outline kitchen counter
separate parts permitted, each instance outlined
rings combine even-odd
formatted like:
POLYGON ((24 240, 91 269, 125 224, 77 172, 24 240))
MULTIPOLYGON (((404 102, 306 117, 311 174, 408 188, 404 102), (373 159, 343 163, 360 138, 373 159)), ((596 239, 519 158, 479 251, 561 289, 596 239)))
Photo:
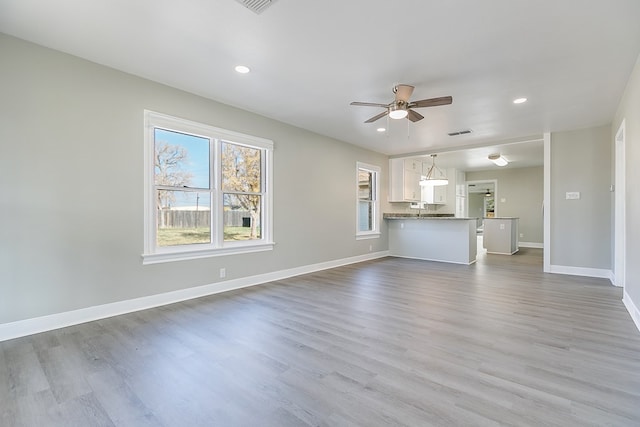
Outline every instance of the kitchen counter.
POLYGON ((444 214, 435 216, 430 214, 424 214, 419 216, 414 214, 383 214, 383 219, 394 220, 472 220, 477 220, 477 218, 459 217, 455 217, 449 214, 444 214))
POLYGON ((458 218, 451 216, 429 216, 429 214, 418 216, 414 214, 384 214, 383 218, 387 220, 389 235, 389 253, 393 256, 443 262, 463 264, 470 264, 475 262, 477 253, 476 218, 458 218))

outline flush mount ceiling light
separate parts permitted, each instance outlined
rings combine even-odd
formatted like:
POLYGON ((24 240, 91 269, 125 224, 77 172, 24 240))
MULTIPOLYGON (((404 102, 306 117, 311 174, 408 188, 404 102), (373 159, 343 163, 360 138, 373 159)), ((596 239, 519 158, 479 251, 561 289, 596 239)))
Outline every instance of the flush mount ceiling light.
POLYGON ((448 185, 448 179, 444 178, 444 174, 435 164, 435 160, 436 154, 431 154, 432 161, 432 165, 429 170, 425 178, 420 180, 420 186, 433 186, 448 185))
POLYGON ((492 194, 488 188, 485 194, 485 197, 491 197, 492 195, 492 194))
POLYGON ((406 103, 396 103, 390 107, 389 108, 389 117, 393 119, 402 119, 406 117, 407 117, 408 113, 406 103))
POLYGON ((377 132, 385 132, 386 130, 386 128, 382 127, 378 128, 377 127, 377 132))
POLYGON ((505 166, 508 164, 508 160, 502 156, 501 155, 500 153, 497 153, 493 154, 489 154, 488 159, 495 163, 498 166, 503 167, 501 166, 505 166))
POLYGON ((250 72, 250 71, 249 67, 242 65, 238 65, 235 67, 235 71, 242 74, 246 74, 250 72))
POLYGON ((517 98, 513 100, 513 103, 516 104, 521 104, 526 102, 527 100, 527 98, 525 97, 520 97, 522 98, 517 98))

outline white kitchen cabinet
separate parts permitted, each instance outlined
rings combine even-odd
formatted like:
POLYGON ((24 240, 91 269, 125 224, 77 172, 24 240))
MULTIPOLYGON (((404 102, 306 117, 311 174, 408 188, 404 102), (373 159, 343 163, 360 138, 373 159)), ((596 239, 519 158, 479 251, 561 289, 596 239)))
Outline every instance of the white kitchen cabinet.
POLYGON ((422 187, 422 200, 428 204, 442 205, 446 204, 447 198, 447 185, 435 186, 428 185, 422 187))
MULTIPOLYGON (((441 205, 446 204, 447 198, 447 191, 448 185, 443 185, 437 186, 427 185, 421 187, 421 201, 425 202, 428 204, 434 204, 441 205)), ((435 168, 432 175, 435 178, 447 178, 445 171, 435 168)), ((422 175, 427 176, 428 172, 431 167, 431 163, 423 163, 422 175)))
POLYGON ((421 200, 421 189, 419 183, 421 177, 422 167, 422 162, 414 159, 390 159, 389 162, 390 177, 389 182, 389 202, 416 202, 421 200))

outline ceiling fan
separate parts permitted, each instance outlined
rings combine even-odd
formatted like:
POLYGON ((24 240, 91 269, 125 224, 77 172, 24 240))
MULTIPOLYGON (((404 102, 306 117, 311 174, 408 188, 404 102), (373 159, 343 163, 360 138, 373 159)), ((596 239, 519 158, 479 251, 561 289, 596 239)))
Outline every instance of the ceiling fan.
POLYGON ((381 107, 387 110, 365 121, 365 123, 371 123, 387 115, 391 118, 396 119, 401 119, 406 117, 413 122, 421 120, 425 117, 414 111, 413 108, 433 107, 434 106, 447 105, 452 103, 452 97, 448 96, 421 100, 417 101, 408 101, 414 89, 414 86, 403 84, 398 84, 392 89, 395 96, 395 100, 388 104, 360 102, 351 102, 350 105, 361 106, 366 106, 381 107))

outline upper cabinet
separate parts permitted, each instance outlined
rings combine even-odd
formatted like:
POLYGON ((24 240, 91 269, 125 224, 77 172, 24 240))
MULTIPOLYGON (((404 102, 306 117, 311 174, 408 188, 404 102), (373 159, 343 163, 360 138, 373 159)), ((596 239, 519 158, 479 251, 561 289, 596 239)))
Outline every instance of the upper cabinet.
POLYGON ((419 182, 421 178, 423 166, 421 161, 414 159, 390 159, 389 162, 390 177, 389 182, 389 202, 418 202, 421 198, 421 192, 419 182))
MULTIPOLYGON (((443 205, 447 203, 447 193, 448 185, 443 185, 437 186, 427 185, 422 187, 422 200, 428 204, 443 205)), ((446 176, 440 176, 444 178, 446 176)))

